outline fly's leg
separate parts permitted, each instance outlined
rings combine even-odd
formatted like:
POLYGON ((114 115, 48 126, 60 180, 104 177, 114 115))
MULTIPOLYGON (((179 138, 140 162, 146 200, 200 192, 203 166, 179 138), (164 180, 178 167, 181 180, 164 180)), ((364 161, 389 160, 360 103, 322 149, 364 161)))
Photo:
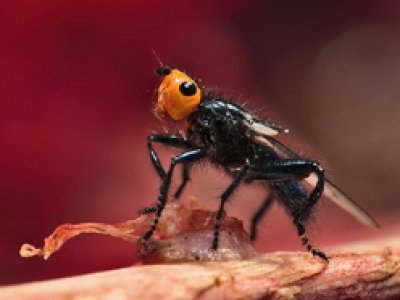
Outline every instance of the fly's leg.
POLYGON ((229 186, 223 193, 220 198, 220 204, 216 217, 216 222, 214 228, 214 234, 212 247, 213 251, 218 249, 219 239, 219 230, 221 226, 221 222, 222 216, 224 212, 224 206, 227 201, 239 185, 240 183, 243 179, 247 172, 249 167, 248 162, 246 162, 246 163, 241 170, 237 173, 235 177, 229 186))
POLYGON ((189 168, 189 164, 185 163, 182 167, 182 181, 180 185, 177 189, 174 195, 175 200, 176 199, 180 198, 181 195, 188 182, 190 179, 189 168))
POLYGON ((151 161, 160 178, 164 180, 167 175, 161 164, 160 160, 153 146, 153 143, 157 143, 174 148, 183 149, 189 149, 190 145, 187 140, 183 137, 178 135, 166 134, 162 135, 160 134, 158 135, 150 135, 148 138, 148 148, 150 156, 151 161))
POLYGON ((146 240, 150 239, 154 232, 164 209, 167 201, 168 192, 170 187, 174 169, 177 164, 194 162, 204 158, 206 152, 202 149, 195 149, 180 154, 172 158, 170 166, 168 172, 165 177, 160 188, 160 191, 157 204, 157 209, 151 226, 149 230, 143 235, 143 239, 146 240))
MULTIPOLYGON (((320 198, 324 189, 324 171, 320 164, 314 161, 303 159, 281 159, 283 160, 278 160, 265 164, 262 169, 258 167, 252 168, 252 180, 274 180, 297 179, 303 179, 314 173, 316 174, 318 180, 312 192, 310 193, 303 206, 298 208, 289 207, 287 204, 283 203, 291 213, 293 218, 293 222, 296 227, 299 236, 309 252, 327 261, 329 259, 323 252, 316 250, 309 244, 309 240, 305 234, 304 222, 309 216, 313 208, 320 198)), ((253 219, 257 217, 256 214, 253 219)))
POLYGON ((306 235, 305 228, 302 222, 295 219, 294 218, 293 222, 296 227, 298 235, 300 238, 302 242, 302 243, 310 253, 314 256, 320 257, 322 259, 328 262, 329 262, 329 258, 325 253, 314 248, 309 242, 309 240, 307 236, 306 235))
POLYGON ((316 174, 317 178, 317 182, 314 188, 307 198, 305 206, 295 211, 293 215, 295 219, 301 222, 305 221, 309 217, 310 213, 315 205, 321 197, 323 193, 324 189, 324 171, 322 167, 319 163, 307 161, 306 160, 303 162, 307 162, 308 166, 307 167, 309 172, 306 177, 308 177, 312 172, 316 174))
POLYGON ((251 167, 252 174, 250 175, 252 180, 280 180, 294 179, 299 180, 306 178, 313 173, 315 173, 317 177, 317 183, 313 190, 308 197, 304 206, 296 210, 293 214, 297 220, 303 221, 306 220, 313 208, 320 198, 324 189, 324 171, 321 165, 314 161, 303 159, 284 159, 280 160, 277 160, 267 163, 261 167, 251 167))
POLYGON ((299 238, 300 237, 303 244, 306 248, 313 256, 317 256, 326 261, 329 261, 329 257, 324 253, 316 249, 309 243, 309 239, 306 235, 305 228, 303 224, 304 220, 309 216, 313 208, 318 201, 322 195, 324 190, 324 170, 318 163, 314 162, 311 165, 314 170, 313 171, 317 176, 318 179, 316 185, 313 190, 307 198, 305 206, 292 212, 293 222, 296 227, 299 238))
MULTIPOLYGON (((189 149, 190 145, 187 140, 183 137, 178 135, 168 134, 159 134, 155 135, 150 135, 148 138, 148 148, 150 156, 151 161, 153 166, 161 180, 165 179, 167 175, 155 150, 153 144, 154 143, 162 144, 173 148, 184 149, 189 149)), ((139 211, 139 215, 143 215, 157 212, 157 206, 154 205, 152 206, 145 207, 139 211)))
MULTIPOLYGON (((176 199, 180 198, 181 195, 189 180, 190 180, 189 169, 189 164, 183 164, 182 175, 182 181, 180 185, 176 191, 174 195, 175 200, 176 199)), ((157 211, 157 206, 153 205, 154 206, 149 206, 145 207, 140 210, 139 211, 139 215, 145 215, 149 214, 154 213, 157 211)))
POLYGON ((256 211, 251 220, 250 227, 250 240, 254 242, 256 240, 257 236, 257 231, 258 225, 261 220, 266 213, 270 208, 272 203, 273 203, 274 195, 272 191, 264 201, 257 211, 256 211))

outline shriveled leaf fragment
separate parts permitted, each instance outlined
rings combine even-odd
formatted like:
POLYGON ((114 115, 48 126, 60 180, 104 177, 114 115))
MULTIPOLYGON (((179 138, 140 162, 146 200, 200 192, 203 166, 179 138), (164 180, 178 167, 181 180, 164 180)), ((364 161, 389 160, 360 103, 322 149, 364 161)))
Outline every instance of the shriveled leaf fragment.
POLYGON ((150 225, 153 214, 143 215, 135 219, 116 224, 91 223, 71 224, 64 224, 59 226, 45 241, 43 248, 37 248, 28 244, 24 244, 19 252, 24 257, 41 256, 46 260, 70 239, 84 233, 100 234, 115 237, 138 245, 139 257, 146 263, 168 263, 191 261, 225 261, 251 258, 257 254, 243 226, 242 221, 224 214, 221 223, 219 247, 217 251, 211 249, 216 213, 203 208, 199 201, 192 197, 180 202, 175 202, 167 204, 157 229, 151 241, 145 241, 141 239, 141 235, 150 225))
POLYGON ((22 257, 43 256, 44 259, 48 259, 53 253, 57 251, 70 239, 84 233, 100 234, 114 237, 125 240, 132 243, 136 242, 141 237, 135 234, 135 232, 144 226, 148 225, 150 216, 141 216, 135 220, 130 220, 122 223, 111 225, 113 224, 93 223, 69 224, 65 224, 58 226, 51 235, 45 239, 44 247, 41 249, 25 243, 21 248, 20 253, 22 257))

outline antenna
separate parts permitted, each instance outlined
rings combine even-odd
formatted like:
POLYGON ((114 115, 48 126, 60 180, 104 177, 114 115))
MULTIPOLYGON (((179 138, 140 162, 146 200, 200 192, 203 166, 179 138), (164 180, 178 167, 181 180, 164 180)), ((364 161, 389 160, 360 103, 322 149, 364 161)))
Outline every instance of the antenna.
POLYGON ((161 67, 165 66, 164 65, 160 58, 156 52, 152 47, 151 50, 153 53, 158 62, 159 62, 160 66, 161 67))
POLYGON ((170 74, 171 72, 171 68, 167 66, 165 66, 157 54, 154 49, 151 48, 151 50, 156 58, 160 65, 155 71, 155 74, 161 76, 165 76, 170 74))

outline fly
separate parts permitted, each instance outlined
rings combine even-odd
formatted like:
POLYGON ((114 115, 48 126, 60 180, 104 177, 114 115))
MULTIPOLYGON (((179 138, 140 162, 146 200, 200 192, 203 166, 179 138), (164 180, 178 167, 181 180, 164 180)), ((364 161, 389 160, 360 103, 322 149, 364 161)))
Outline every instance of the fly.
POLYGON ((212 246, 215 251, 218 247, 220 226, 225 205, 241 183, 264 182, 269 192, 251 219, 250 234, 251 241, 257 238, 257 226, 274 201, 279 201, 284 207, 290 217, 304 246, 313 255, 328 261, 329 257, 325 253, 314 248, 307 237, 304 224, 308 220, 321 196, 325 196, 344 209, 365 225, 378 228, 377 222, 346 195, 325 176, 323 167, 315 160, 301 157, 275 138, 278 134, 287 133, 287 129, 276 123, 261 119, 226 97, 201 89, 193 79, 178 69, 172 69, 166 66, 160 66, 155 73, 163 78, 158 89, 158 97, 154 112, 159 119, 167 118, 175 122, 186 121, 186 134, 157 134, 148 136, 148 148, 152 164, 162 181, 156 206, 146 208, 142 212, 154 212, 155 216, 151 227, 143 236, 144 240, 150 239, 154 232, 167 202, 172 178, 177 165, 183 165, 182 181, 174 195, 175 198, 179 198, 190 178, 190 171, 193 164, 206 160, 225 171, 233 179, 220 197, 220 203, 216 216, 212 246), (155 143, 183 150, 180 154, 173 157, 167 170, 163 168, 157 153, 154 148, 155 143), (308 193, 306 186, 312 187, 308 193))

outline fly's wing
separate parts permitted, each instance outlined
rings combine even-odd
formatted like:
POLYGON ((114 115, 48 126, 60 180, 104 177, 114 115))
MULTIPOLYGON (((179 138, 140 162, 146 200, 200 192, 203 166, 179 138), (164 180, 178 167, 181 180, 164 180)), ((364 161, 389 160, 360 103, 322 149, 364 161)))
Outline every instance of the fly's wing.
MULTIPOLYGON (((343 192, 335 185, 328 179, 325 179, 324 196, 325 196, 337 205, 355 217, 359 221, 365 225, 374 228, 379 228, 379 225, 370 215, 354 202, 343 192)), ((307 178, 306 182, 312 186, 315 186, 317 179, 317 177, 313 174, 307 178)))
MULTIPOLYGON (((366 212, 359 206, 353 201, 327 178, 325 178, 324 192, 324 196, 346 211, 354 217, 363 224, 367 226, 375 228, 379 228, 379 224, 366 212)), ((254 139, 258 142, 262 143, 270 147, 275 150, 278 154, 285 158, 302 158, 280 142, 275 139, 269 135, 263 134, 263 132, 258 131, 254 131, 254 139)), ((306 183, 312 186, 315 186, 317 179, 317 177, 313 174, 305 179, 306 183)))
POLYGON ((258 136, 274 136, 279 134, 280 133, 289 133, 289 130, 276 123, 259 119, 255 118, 249 114, 247 114, 246 122, 247 121, 248 122, 247 126, 250 131, 258 136))

